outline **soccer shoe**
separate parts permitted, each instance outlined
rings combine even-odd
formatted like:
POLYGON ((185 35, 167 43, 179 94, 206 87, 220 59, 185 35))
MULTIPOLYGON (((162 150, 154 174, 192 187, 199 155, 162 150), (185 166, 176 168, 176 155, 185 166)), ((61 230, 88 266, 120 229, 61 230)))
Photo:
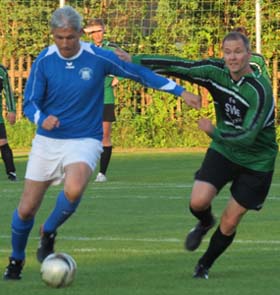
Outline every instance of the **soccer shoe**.
POLYGON ((17 181, 16 173, 12 172, 9 172, 8 174, 8 178, 9 180, 14 182, 17 181))
POLYGON ((189 233, 186 238, 185 244, 185 248, 190 251, 193 251, 197 249, 201 243, 201 242, 203 238, 210 229, 215 226, 216 220, 213 216, 213 218, 210 225, 206 226, 203 226, 200 221, 197 224, 189 233))
POLYGON ((4 280, 20 280, 21 278, 21 273, 24 263, 24 261, 22 260, 17 260, 11 257, 9 259, 9 265, 7 266, 4 274, 3 277, 4 280))
POLYGON ((103 174, 100 172, 99 172, 96 177, 95 182, 106 182, 107 181, 107 177, 103 174))
POLYGON ((41 226, 40 233, 41 237, 37 251, 37 259, 39 262, 43 262, 44 259, 50 254, 54 253, 54 248, 55 238, 57 234, 56 232, 51 233, 43 232, 41 226))
POLYGON ((201 264, 197 264, 194 271, 193 278, 195 278, 208 279, 208 268, 205 267, 201 264))

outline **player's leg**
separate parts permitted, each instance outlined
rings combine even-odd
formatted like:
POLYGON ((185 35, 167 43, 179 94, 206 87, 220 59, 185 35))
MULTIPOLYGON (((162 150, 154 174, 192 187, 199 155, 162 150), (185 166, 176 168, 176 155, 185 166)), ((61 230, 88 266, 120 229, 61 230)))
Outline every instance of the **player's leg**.
POLYGON ((7 140, 7 136, 5 127, 4 123, 1 123, 0 126, 0 144, 1 156, 5 166, 6 172, 7 176, 8 174, 8 179, 12 181, 16 181, 17 180, 16 175, 16 169, 14 164, 14 160, 12 151, 9 145, 7 140))
POLYGON ((198 223, 196 225, 188 234, 185 243, 186 250, 193 251, 198 248, 203 238, 209 230, 213 227, 215 223, 215 219, 212 213, 211 207, 211 203, 214 197, 216 196, 217 190, 212 184, 202 181, 195 180, 191 195, 190 206, 190 210, 193 216, 194 216, 198 219, 198 223))
POLYGON ((212 236, 210 240, 208 248, 204 254, 199 260, 195 269, 194 276, 196 278, 208 278, 208 272, 211 267, 215 261, 230 245, 235 237, 236 229, 239 223, 244 215, 248 210, 236 202, 234 198, 231 197, 222 215, 221 222, 212 236))
POLYGON ((41 227, 40 231, 41 237, 40 243, 37 252, 37 258, 39 262, 43 261, 45 257, 54 252, 54 245, 56 234, 57 228, 65 222, 76 210, 79 204, 82 197, 83 191, 84 191, 92 173, 91 168, 85 163, 81 162, 79 163, 70 164, 65 167, 65 176, 64 189, 58 194, 56 203, 54 208, 44 223, 41 227))
POLYGON ((215 224, 215 219, 212 213, 211 202, 218 192, 227 182, 231 177, 231 171, 229 168, 228 160, 224 158, 221 154, 212 149, 208 149, 204 159, 200 168, 195 175, 195 182, 192 190, 190 204, 190 211, 194 217, 198 218, 198 223, 189 233, 186 239, 185 246, 187 250, 192 251, 196 250, 200 245, 203 238, 206 234, 215 224))
POLYGON ((208 271, 209 269, 220 255, 225 252, 234 239, 237 227, 245 213, 249 210, 260 210, 268 194, 272 179, 273 171, 267 172, 257 172, 234 164, 230 167, 237 167, 234 170, 238 171, 232 183, 231 188, 232 197, 230 199, 221 217, 221 223, 211 238, 208 248, 203 256, 199 260, 195 270, 194 277, 204 278, 208 278, 208 271))
POLYGON ((101 142, 93 139, 85 139, 83 140, 68 140, 66 146, 65 144, 63 152, 64 180, 64 188, 58 195, 56 203, 54 208, 44 223, 41 228, 41 237, 39 246, 37 250, 37 258, 41 263, 45 257, 54 251, 54 245, 57 229, 60 226, 75 212, 81 200, 84 191, 96 166, 97 161, 100 159, 100 155, 102 151, 102 147, 101 142))
POLYGON ((78 206, 80 202, 83 192, 85 189, 91 176, 92 172, 91 168, 85 163, 80 162, 68 165, 65 168, 65 176, 64 189, 58 195, 56 204, 54 209, 47 219, 43 226, 43 231, 51 233, 56 231, 56 229, 70 217, 74 213, 78 206))
POLYGON ((13 212, 11 228, 12 226, 12 252, 9 259, 10 262, 6 269, 4 275, 4 279, 8 279, 17 280, 21 278, 21 271, 24 264, 25 258, 25 250, 30 232, 33 226, 34 222, 34 217, 41 204, 44 194, 46 190, 50 184, 50 182, 39 182, 26 179, 25 181, 23 193, 17 209, 13 212))
POLYGON ((111 136, 112 132, 112 124, 116 119, 114 109, 114 104, 105 104, 104 106, 103 121, 103 138, 102 143, 103 147, 103 151, 101 155, 99 172, 96 177, 95 182, 106 182, 107 180, 106 173, 111 159, 112 151, 112 140, 111 136))
POLYGON ((112 151, 112 143, 111 139, 112 127, 112 122, 103 122, 103 138, 102 142, 103 146, 103 151, 101 155, 100 164, 100 173, 103 173, 101 174, 106 175, 107 169, 108 168, 111 157, 112 151))

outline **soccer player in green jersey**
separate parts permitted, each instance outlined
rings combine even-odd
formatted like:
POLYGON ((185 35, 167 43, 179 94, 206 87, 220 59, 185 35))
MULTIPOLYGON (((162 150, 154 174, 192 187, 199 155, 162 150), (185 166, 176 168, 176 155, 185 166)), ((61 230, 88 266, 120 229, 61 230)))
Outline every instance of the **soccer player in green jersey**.
POLYGON ((17 179, 16 175, 16 171, 14 163, 13 154, 8 142, 6 130, 4 120, 2 114, 2 93, 3 91, 6 101, 6 106, 8 111, 7 115, 7 119, 12 126, 16 120, 16 110, 14 97, 11 88, 8 76, 8 73, 6 69, 3 65, 0 65, 0 147, 2 159, 4 163, 7 175, 10 181, 16 181, 17 179))
MULTIPOLYGON (((96 177, 95 182, 106 182, 107 178, 106 173, 110 162, 112 151, 112 141, 111 137, 112 129, 112 123, 116 120, 114 108, 115 108, 115 96, 114 89, 118 83, 121 78, 110 75, 106 77, 104 85, 104 100, 103 123, 103 140, 102 138, 103 151, 101 155, 100 163, 99 172, 96 177)), ((114 51, 114 50, 119 47, 115 44, 104 39, 105 29, 105 25, 102 19, 97 18, 89 20, 87 24, 84 29, 84 32, 89 35, 92 39, 93 43, 97 46, 106 49, 114 51)))
MULTIPOLYGON (((197 84, 206 87, 213 97, 216 115, 216 121, 215 125, 207 118, 201 118, 198 123, 199 128, 207 134, 212 140, 200 168, 195 174, 195 179, 190 200, 190 211, 198 220, 197 225, 188 233, 185 243, 186 249, 192 251, 197 249, 206 233, 214 226, 216 221, 211 208, 212 201, 219 192, 227 183, 231 183, 229 200, 222 214, 219 224, 211 238, 207 250, 200 258, 195 268, 193 276, 199 278, 208 279, 208 272, 216 260, 232 244, 239 223, 248 210, 261 210, 271 184, 278 149, 274 119, 274 102, 270 82, 254 67, 250 66, 251 53, 249 40, 246 36, 238 32, 232 32, 225 36, 222 44, 223 58, 219 59, 207 59, 196 61, 171 56, 145 55, 133 56, 132 61, 147 66, 161 74, 171 75, 197 84)), ((129 60, 130 56, 126 53, 118 50, 117 54, 124 59, 129 60)))

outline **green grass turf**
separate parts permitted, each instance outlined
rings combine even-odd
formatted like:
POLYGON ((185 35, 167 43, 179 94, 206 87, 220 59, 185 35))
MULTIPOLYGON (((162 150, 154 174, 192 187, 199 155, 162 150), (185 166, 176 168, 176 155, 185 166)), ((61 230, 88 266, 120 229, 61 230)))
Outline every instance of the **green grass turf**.
MULTIPOLYGON (((234 242, 225 254, 219 258, 211 270, 209 281, 192 279, 192 274, 195 264, 207 246, 210 234, 205 239, 199 249, 194 252, 186 252, 183 247, 185 235, 196 222, 188 210, 188 200, 192 184, 193 174, 200 164, 204 153, 171 152, 159 153, 152 151, 141 153, 126 153, 114 152, 108 174, 109 182, 96 184, 93 177, 77 212, 59 229, 56 245, 56 250, 66 252, 74 257, 78 265, 77 275, 73 284, 68 288, 54 290, 44 285, 40 278, 40 266, 35 257, 38 240, 38 229, 54 205, 55 198, 61 186, 50 188, 38 214, 28 243, 26 264, 23 274, 23 279, 19 282, 0 281, 0 294, 7 295, 48 294, 142 295, 217 294, 236 295, 258 294, 273 295, 279 292, 280 239, 279 220, 280 205, 279 188, 279 158, 277 164, 273 182, 268 198, 262 211, 247 214, 240 225, 234 242)), ((16 156, 16 163, 20 182, 10 183, 6 179, 2 162, 0 168, 0 272, 4 271, 10 251, 10 225, 12 212, 17 205, 22 189, 26 160, 26 156, 16 156)), ((229 195, 227 186, 214 201, 213 208, 215 215, 219 218, 229 195)))

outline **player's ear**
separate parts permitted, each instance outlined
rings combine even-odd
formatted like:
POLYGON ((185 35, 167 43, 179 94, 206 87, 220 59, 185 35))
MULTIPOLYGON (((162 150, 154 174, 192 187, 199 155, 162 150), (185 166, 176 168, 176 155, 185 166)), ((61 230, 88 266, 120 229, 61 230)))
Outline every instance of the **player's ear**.
POLYGON ((248 55, 250 59, 252 55, 252 51, 250 50, 248 50, 248 55))

